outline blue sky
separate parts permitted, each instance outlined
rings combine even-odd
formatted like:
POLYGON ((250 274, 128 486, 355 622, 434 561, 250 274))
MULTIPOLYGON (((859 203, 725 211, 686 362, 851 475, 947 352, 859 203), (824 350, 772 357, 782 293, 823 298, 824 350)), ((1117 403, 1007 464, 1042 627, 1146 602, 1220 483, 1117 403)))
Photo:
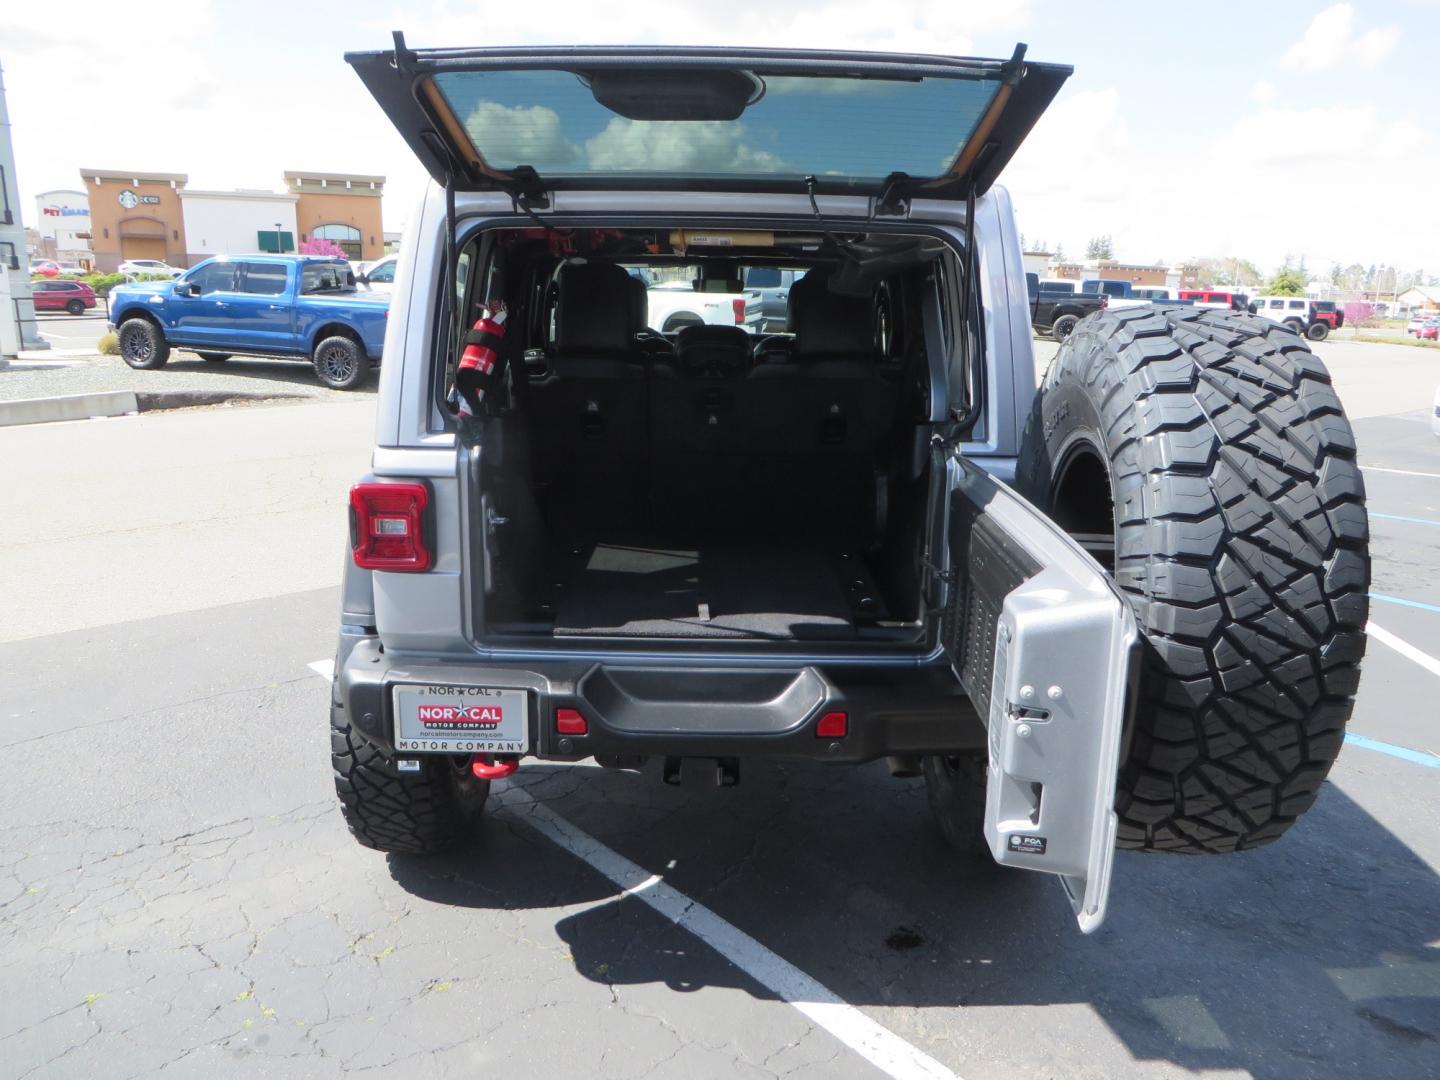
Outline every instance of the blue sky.
POLYGON ((285 168, 388 175, 386 228, 402 227, 424 182, 411 157, 340 57, 347 48, 386 48, 393 27, 419 45, 639 42, 813 46, 1003 55, 1024 39, 1033 59, 1072 63, 1077 71, 1006 175, 1025 234, 1079 255, 1089 236, 1109 232, 1120 257, 1146 261, 1208 255, 1249 257, 1267 270, 1290 254, 1320 271, 1332 261, 1440 268, 1440 0, 1375 0, 1336 5, 1318 0, 1212 1, 1203 5, 1085 5, 1061 0, 920 2, 731 0, 725 4, 551 2, 541 7, 441 0, 411 5, 365 0, 338 5, 196 0, 141 9, 84 0, 67 2, 63 19, 51 3, 9 0, 0 12, 0 43, 25 213, 34 215, 33 194, 54 187, 77 187, 79 166, 186 172, 195 188, 280 187, 285 168))

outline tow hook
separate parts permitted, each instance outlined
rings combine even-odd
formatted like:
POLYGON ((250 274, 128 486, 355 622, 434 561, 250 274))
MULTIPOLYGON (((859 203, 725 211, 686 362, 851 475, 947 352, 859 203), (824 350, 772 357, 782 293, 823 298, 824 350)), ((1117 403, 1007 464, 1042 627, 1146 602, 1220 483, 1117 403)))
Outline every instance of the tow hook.
POLYGON ((506 778, 514 774, 518 770, 519 764, 518 759, 512 757, 497 761, 491 755, 477 754, 472 758, 471 769, 473 774, 477 779, 486 780, 497 780, 506 778))

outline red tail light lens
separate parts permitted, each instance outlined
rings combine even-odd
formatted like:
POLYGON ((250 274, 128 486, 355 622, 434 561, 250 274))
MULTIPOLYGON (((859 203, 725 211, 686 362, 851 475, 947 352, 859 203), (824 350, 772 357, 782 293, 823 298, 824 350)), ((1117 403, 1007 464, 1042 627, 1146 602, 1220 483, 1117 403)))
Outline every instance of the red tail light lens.
POLYGON ((817 723, 815 733, 818 738, 830 738, 834 739, 845 738, 848 733, 848 713, 835 711, 824 714, 817 723))
POLYGON ((746 307, 746 300, 742 298, 737 298, 732 301, 735 325, 743 325, 745 321, 746 307))
POLYGON ((406 572, 420 572, 430 569, 433 560, 425 538, 425 518, 430 496, 427 485, 416 483, 363 483, 352 487, 350 499, 352 514, 352 553, 355 564, 364 569, 406 572))

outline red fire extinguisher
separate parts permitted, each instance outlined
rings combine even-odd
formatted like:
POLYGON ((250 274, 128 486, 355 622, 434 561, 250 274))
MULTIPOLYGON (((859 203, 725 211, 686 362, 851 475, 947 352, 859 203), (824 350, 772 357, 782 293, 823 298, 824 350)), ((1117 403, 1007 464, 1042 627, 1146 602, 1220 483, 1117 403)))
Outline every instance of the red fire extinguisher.
POLYGON ((456 372, 455 387, 459 397, 456 409, 461 416, 474 416, 479 412, 480 404, 496 370, 499 348, 504 336, 507 313, 503 300, 487 301, 481 316, 465 337, 465 347, 456 372))

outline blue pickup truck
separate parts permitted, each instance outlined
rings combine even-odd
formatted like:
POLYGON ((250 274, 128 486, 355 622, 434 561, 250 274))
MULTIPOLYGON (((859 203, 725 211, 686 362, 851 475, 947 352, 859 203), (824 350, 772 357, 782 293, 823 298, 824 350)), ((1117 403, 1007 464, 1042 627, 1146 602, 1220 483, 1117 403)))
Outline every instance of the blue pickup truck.
POLYGON ((354 274, 346 261, 320 256, 248 255, 207 259, 174 281, 136 283, 116 287, 110 294, 110 321, 117 330, 121 357, 134 369, 154 369, 166 364, 173 346, 194 351, 204 360, 216 362, 241 354, 305 358, 311 361, 321 382, 334 389, 354 389, 366 380, 371 364, 380 360, 387 319, 388 297, 356 292, 354 274))

